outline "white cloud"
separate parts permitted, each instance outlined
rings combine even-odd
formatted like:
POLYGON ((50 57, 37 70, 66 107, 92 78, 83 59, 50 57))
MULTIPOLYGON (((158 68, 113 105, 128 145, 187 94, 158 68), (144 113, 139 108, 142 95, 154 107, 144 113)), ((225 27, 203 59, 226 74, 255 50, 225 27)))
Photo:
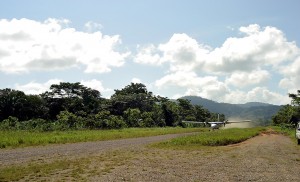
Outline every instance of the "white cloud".
MULTIPOLYGON (((65 82, 62 80, 56 79, 52 79, 44 83, 38 83, 33 81, 29 83, 23 85, 17 84, 14 85, 15 89, 22 91, 27 94, 31 94, 36 95, 41 94, 45 92, 50 90, 50 86, 53 84, 58 84, 61 82, 65 82)), ((107 96, 109 93, 113 91, 112 89, 104 88, 102 82, 98 80, 94 79, 90 80, 81 80, 81 84, 89 88, 97 90, 102 94, 104 93, 104 96, 107 96)))
POLYGON ((192 72, 176 72, 167 75, 160 79, 155 82, 155 86, 159 88, 160 89, 164 88, 168 88, 169 86, 188 87, 196 87, 200 85, 198 84, 201 84, 203 80, 200 78, 198 78, 196 74, 192 72))
POLYGON ((263 67, 270 66, 275 68, 282 63, 293 60, 300 52, 295 42, 289 42, 282 31, 274 27, 269 26, 262 28, 258 24, 254 24, 239 29, 242 34, 242 37, 232 37, 227 39, 222 46, 214 49, 206 45, 200 43, 186 34, 174 34, 168 42, 160 44, 156 46, 152 45, 148 47, 140 49, 135 59, 136 62, 146 64, 159 65, 163 63, 169 63, 171 72, 182 71, 190 71, 203 72, 214 74, 229 74, 236 71, 250 72, 256 70, 263 69, 263 67))
POLYGON ((100 91, 101 93, 104 92, 108 92, 113 90, 104 88, 101 81, 94 79, 90 80, 81 80, 81 82, 80 83, 85 86, 92 89, 100 91))
POLYGON ((163 62, 163 60, 162 60, 158 50, 157 49, 152 43, 151 45, 150 45, 143 47, 138 46, 138 52, 136 56, 134 57, 134 61, 137 63, 153 65, 161 65, 163 62))
POLYGON ((85 29, 86 27, 87 32, 92 32, 101 30, 103 27, 101 24, 91 21, 87 22, 85 25, 85 29))
POLYGON ((290 100, 287 95, 282 95, 278 93, 269 91, 267 88, 263 87, 257 87, 248 92, 246 96, 248 102, 249 101, 256 101, 269 103, 284 104, 289 103, 290 100))
MULTIPOLYGON (((228 87, 222 82, 220 82, 216 76, 212 76, 198 77, 195 73, 191 72, 178 72, 167 75, 159 80, 156 81, 155 84, 159 89, 165 89, 171 86, 175 86, 183 88, 186 88, 186 93, 185 91, 184 95, 191 95, 200 96, 209 99, 218 100, 222 100, 224 95, 228 93, 230 91, 228 87)), ((182 94, 176 94, 173 98, 177 97, 182 94)))
POLYGON ((265 70, 254 70, 254 71, 247 73, 249 72, 235 72, 231 74, 229 78, 226 79, 226 84, 232 85, 238 88, 242 88, 247 86, 260 85, 266 82, 271 76, 269 72, 265 70))
POLYGON ((279 71, 285 76, 279 83, 279 86, 284 89, 288 90, 289 93, 296 93, 300 88, 300 55, 295 61, 287 65, 281 66, 279 71))
POLYGON ((135 57, 135 62, 145 64, 156 65, 160 65, 164 63, 170 63, 170 71, 174 72, 179 71, 191 71, 200 66, 204 63, 204 56, 208 53, 209 47, 200 44, 194 39, 190 37, 186 34, 174 34, 167 43, 160 44, 156 47, 152 45, 145 47, 139 49, 138 53, 135 57))
POLYGON ((270 82, 279 82, 280 77, 283 76, 279 87, 293 91, 300 88, 300 59, 298 58, 300 54, 300 50, 294 41, 288 41, 283 32, 277 28, 269 26, 265 27, 261 27, 255 23, 251 25, 239 28, 240 34, 238 37, 231 37, 225 40, 222 46, 214 48, 202 44, 186 34, 175 34, 167 41, 158 45, 154 45, 141 49, 135 58, 136 63, 156 65, 167 64, 169 68, 165 76, 155 81, 154 85, 162 90, 181 88, 180 90, 185 89, 185 93, 178 93, 172 98, 182 95, 196 95, 221 102, 225 102, 242 103, 252 101, 257 101, 282 104, 289 103, 288 97, 279 93, 270 91, 265 85, 270 82))
MULTIPOLYGON (((73 28, 68 27, 69 21, 67 20, 47 19, 46 21, 42 22, 26 19, 11 19, 13 20, 0 19, 0 71, 8 73, 19 73, 28 72, 34 70, 50 70, 48 71, 85 66, 85 73, 98 73, 109 72, 112 67, 120 67, 125 63, 125 59, 130 55, 130 52, 119 52, 115 50, 121 43, 120 37, 117 35, 112 36, 104 35, 98 31, 91 33, 77 31, 73 28)), ((92 26, 96 26, 91 22, 86 25, 92 26)))
POLYGON ((50 86, 53 84, 58 84, 63 81, 62 80, 56 79, 52 79, 44 83, 40 83, 32 82, 29 83, 24 85, 16 84, 15 85, 15 89, 22 91, 26 94, 30 94, 37 95, 45 92, 50 90, 50 86))
POLYGON ((134 83, 142 83, 140 79, 138 78, 132 78, 131 82, 134 83))
POLYGON ((219 100, 216 101, 218 101, 230 103, 238 103, 236 104, 251 102, 261 102, 280 105, 282 104, 286 104, 290 103, 290 100, 287 95, 283 95, 279 93, 270 91, 268 88, 264 87, 256 87, 248 91, 236 90, 231 90, 226 93, 220 95, 219 100))
POLYGON ((229 73, 235 71, 249 71, 256 70, 262 67, 269 65, 275 67, 284 62, 293 60, 299 53, 299 48, 297 47, 295 42, 288 42, 283 32, 274 27, 266 27, 262 29, 257 25, 250 25, 247 27, 241 27, 240 30, 241 32, 247 34, 243 37, 239 38, 228 38, 220 48, 217 48, 210 52, 206 61, 206 66, 208 70, 215 72, 225 73, 229 73))

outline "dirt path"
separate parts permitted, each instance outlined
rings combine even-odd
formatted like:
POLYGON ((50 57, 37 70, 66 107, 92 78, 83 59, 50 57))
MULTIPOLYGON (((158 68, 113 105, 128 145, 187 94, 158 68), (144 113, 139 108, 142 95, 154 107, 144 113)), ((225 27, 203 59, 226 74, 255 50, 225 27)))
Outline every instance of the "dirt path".
POLYGON ((179 151, 165 150, 149 149, 136 158, 129 163, 114 170, 109 174, 101 178, 104 181, 300 181, 300 148, 287 137, 285 136, 273 134, 264 134, 237 145, 222 147, 214 147, 192 151, 179 151))
POLYGON ((9 165, 21 162, 32 161, 39 162, 39 158, 43 158, 43 162, 55 159, 67 158, 71 168, 33 175, 29 175, 21 180, 38 181, 79 181, 83 180, 88 181, 300 181, 300 148, 288 137, 271 133, 267 133, 248 140, 240 144, 222 147, 205 147, 195 150, 178 150, 147 148, 146 144, 176 137, 180 134, 151 137, 100 142, 90 142, 84 143, 31 148, 8 150, 0 150, 0 161, 1 165, 9 165))
POLYGON ((136 138, 116 140, 106 141, 91 142, 87 142, 67 144, 52 145, 37 147, 32 147, 13 149, 0 149, 0 165, 9 165, 21 163, 43 159, 44 160, 48 160, 55 159, 58 157, 70 157, 68 156, 76 157, 84 155, 92 155, 96 153, 105 152, 111 150, 134 147, 148 144, 154 142, 156 142, 182 136, 196 134, 194 133, 185 133, 181 134, 172 134, 156 136, 148 137, 136 138))

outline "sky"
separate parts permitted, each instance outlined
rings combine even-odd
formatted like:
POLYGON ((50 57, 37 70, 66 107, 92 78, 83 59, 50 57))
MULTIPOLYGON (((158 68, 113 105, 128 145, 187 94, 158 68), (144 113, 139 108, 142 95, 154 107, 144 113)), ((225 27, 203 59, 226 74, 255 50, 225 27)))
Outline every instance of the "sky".
POLYGON ((262 102, 279 105, 291 103, 287 93, 296 93, 300 88, 300 25, 300 0, 228 0, 224 1, 210 0, 78 0, 10 0, 0 2, 0 89, 9 88, 23 91, 27 94, 39 94, 49 90, 51 84, 57 84, 61 82, 79 82, 88 87, 99 90, 104 98, 110 98, 115 89, 121 89, 131 83, 142 83, 154 94, 174 99, 188 95, 199 96, 219 102, 233 103, 262 102))

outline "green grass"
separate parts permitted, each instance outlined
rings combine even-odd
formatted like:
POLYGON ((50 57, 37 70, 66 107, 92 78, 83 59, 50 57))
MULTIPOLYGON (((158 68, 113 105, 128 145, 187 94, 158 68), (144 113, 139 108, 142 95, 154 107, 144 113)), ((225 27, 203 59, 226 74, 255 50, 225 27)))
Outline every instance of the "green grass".
POLYGON ((56 160, 48 162, 46 161, 32 162, 28 164, 8 166, 2 168, 0 165, 0 181, 16 181, 20 180, 27 181, 57 181, 55 180, 64 181, 88 181, 88 177, 100 176, 109 173, 116 167, 125 164, 129 159, 133 158, 136 153, 131 151, 116 150, 109 152, 94 156, 89 156, 73 159, 64 159, 56 160), (53 179, 54 175, 56 177, 53 179))
POLYGON ((151 145, 152 146, 161 148, 170 147, 176 147, 174 148, 180 147, 180 148, 184 147, 184 146, 188 148, 189 147, 202 146, 221 146, 238 143, 246 140, 257 135, 266 129, 264 128, 258 127, 260 128, 242 128, 244 129, 238 128, 226 129, 222 130, 210 131, 202 132, 196 135, 181 137, 169 140, 169 141, 159 143, 151 145))
POLYGON ((151 136, 178 133, 204 131, 200 128, 178 128, 180 127, 173 128, 169 128, 131 128, 116 130, 93 130, 71 131, 66 131, 44 132, 17 131, 0 131, 0 148, 12 148, 41 145, 56 144, 70 143, 92 141, 98 141, 119 139, 130 138, 151 136))
POLYGON ((297 138, 296 140, 295 133, 295 128, 289 128, 277 126, 272 126, 271 128, 275 131, 281 134, 288 136, 293 140, 296 142, 297 138))

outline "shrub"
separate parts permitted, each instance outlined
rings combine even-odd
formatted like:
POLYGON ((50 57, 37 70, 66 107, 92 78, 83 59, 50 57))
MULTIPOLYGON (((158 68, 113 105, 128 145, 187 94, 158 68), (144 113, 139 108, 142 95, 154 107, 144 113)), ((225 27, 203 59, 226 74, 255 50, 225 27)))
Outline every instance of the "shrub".
POLYGON ((61 111, 59 115, 57 115, 57 120, 56 127, 57 125, 56 129, 60 130, 75 129, 76 129, 76 125, 78 118, 76 115, 67 111, 61 111))
POLYGON ((106 119, 106 127, 109 129, 120 129, 126 127, 126 123, 124 121, 122 117, 113 115, 112 116, 111 115, 107 121, 106 119))
POLYGON ((10 130, 17 129, 17 126, 19 122, 18 118, 10 116, 6 119, 4 120, 0 123, 0 129, 3 130, 10 130))

